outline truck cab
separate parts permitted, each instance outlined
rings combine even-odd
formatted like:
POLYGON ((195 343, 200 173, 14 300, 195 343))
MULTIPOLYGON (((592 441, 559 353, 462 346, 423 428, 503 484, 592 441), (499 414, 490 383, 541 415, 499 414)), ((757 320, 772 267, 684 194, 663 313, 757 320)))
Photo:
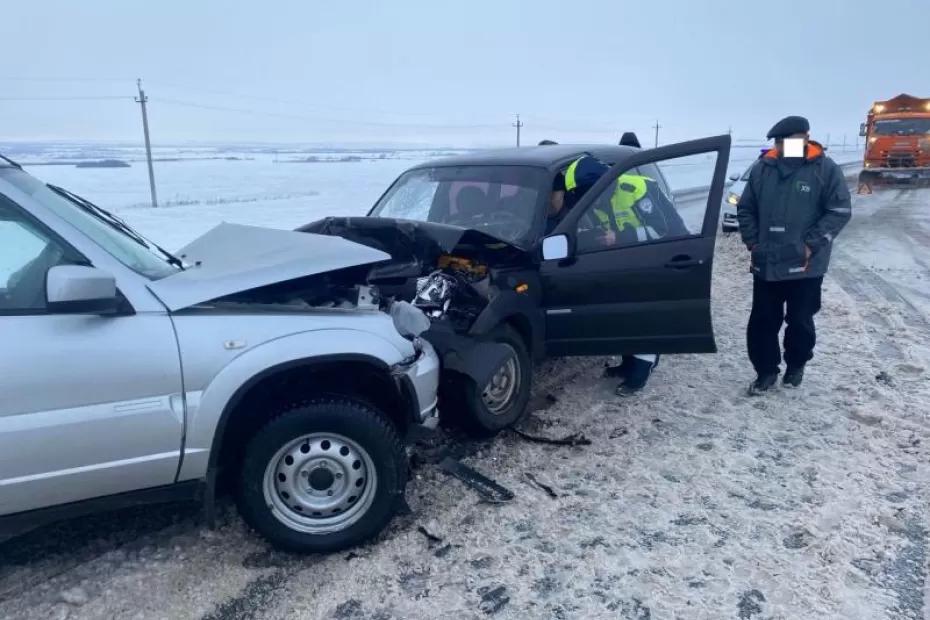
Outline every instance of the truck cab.
POLYGON ((865 123, 860 125, 860 135, 866 138, 865 153, 860 182, 872 185, 905 184, 921 185, 930 183, 930 98, 917 98, 904 93, 889 100, 876 102, 870 109, 865 123))

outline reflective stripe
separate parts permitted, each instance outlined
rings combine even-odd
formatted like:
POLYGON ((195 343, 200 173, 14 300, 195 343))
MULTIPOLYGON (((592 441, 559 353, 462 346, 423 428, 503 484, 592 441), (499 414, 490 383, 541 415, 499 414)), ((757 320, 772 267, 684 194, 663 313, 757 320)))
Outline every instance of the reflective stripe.
POLYGON ((806 271, 806 267, 794 267, 796 268, 791 268, 787 271, 790 273, 798 273, 806 271))
POLYGON ((573 312, 569 307, 564 309, 549 309, 545 312, 549 315, 555 315, 570 314, 573 312))
POLYGON ((565 185, 566 191, 573 191, 577 186, 576 178, 575 178, 577 166, 581 160, 580 158, 570 164, 565 173, 565 185))
POLYGON ((831 207, 833 208, 828 208, 829 211, 836 213, 851 213, 851 208, 849 207, 831 207))
POLYGON ((786 228, 783 226, 773 226, 769 228, 770 233, 771 232, 785 232, 786 228))

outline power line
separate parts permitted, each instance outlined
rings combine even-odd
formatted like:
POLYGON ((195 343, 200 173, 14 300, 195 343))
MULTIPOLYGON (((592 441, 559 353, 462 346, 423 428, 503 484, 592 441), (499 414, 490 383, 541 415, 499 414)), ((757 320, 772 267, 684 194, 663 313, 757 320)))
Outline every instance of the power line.
POLYGON ((120 100, 133 99, 129 96, 112 95, 114 96, 63 96, 41 97, 0 97, 0 101, 27 101, 31 102, 38 101, 68 101, 91 100, 120 100))
POLYGON ((302 120, 316 122, 338 123, 378 127, 387 127, 391 128, 402 127, 429 129, 495 129, 501 126, 496 124, 443 124, 384 122, 360 120, 356 118, 350 119, 341 119, 276 112, 246 108, 214 105, 163 97, 152 97, 150 101, 186 107, 217 111, 221 111, 293 120, 302 120))

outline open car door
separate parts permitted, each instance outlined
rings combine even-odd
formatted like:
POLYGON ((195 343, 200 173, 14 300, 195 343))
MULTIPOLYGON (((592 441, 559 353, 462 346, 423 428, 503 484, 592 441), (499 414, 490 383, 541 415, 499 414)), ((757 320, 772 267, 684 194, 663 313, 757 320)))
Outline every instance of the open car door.
POLYGON ((543 244, 543 260, 540 268, 544 294, 547 355, 576 355, 715 352, 710 301, 713 252, 731 140, 728 134, 636 152, 615 163, 583 196, 543 244))

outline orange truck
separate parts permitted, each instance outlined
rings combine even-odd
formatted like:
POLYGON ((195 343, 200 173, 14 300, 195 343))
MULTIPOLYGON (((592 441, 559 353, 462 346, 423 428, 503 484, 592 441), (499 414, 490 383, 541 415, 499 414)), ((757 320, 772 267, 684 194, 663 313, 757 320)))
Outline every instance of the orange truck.
POLYGON ((930 185, 930 98, 918 98, 903 93, 891 99, 875 102, 868 113, 867 121, 860 126, 860 136, 866 137, 864 160, 859 182, 869 185, 930 185))

